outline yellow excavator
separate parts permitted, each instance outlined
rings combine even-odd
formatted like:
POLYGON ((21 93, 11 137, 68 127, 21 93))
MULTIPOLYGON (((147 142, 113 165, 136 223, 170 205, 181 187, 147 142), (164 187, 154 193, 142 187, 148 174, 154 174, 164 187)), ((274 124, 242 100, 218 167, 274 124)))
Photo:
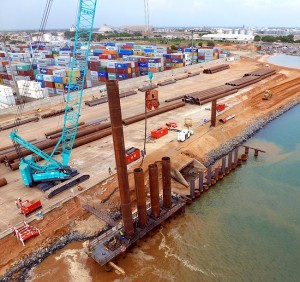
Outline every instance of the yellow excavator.
POLYGON ((270 100, 268 99, 272 98, 272 92, 270 90, 266 90, 262 98, 264 100, 270 100))

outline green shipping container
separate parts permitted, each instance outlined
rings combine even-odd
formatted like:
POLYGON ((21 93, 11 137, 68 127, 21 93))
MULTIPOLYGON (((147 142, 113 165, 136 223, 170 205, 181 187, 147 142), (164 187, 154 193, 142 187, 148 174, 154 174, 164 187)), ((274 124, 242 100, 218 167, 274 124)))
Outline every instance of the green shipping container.
POLYGON ((114 73, 108 73, 108 79, 111 80, 116 80, 116 74, 114 73))
POLYGON ((17 70, 24 71, 32 70, 32 65, 30 64, 20 64, 18 65, 17 66, 17 70))
POLYGON ((98 66, 98 72, 107 72, 107 67, 103 66, 98 66))

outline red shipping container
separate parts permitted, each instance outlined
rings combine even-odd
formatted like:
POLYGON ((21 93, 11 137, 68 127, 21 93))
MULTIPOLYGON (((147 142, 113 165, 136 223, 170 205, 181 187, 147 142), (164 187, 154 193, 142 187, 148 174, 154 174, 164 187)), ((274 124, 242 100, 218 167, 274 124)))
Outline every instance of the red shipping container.
POLYGON ((116 73, 116 69, 114 68, 107 68, 107 72, 110 73, 116 73))
POLYGON ((130 74, 129 69, 115 69, 117 74, 129 74, 129 72, 130 74))
POLYGON ((56 83, 52 82, 45 81, 44 84, 45 82, 45 87, 54 88, 55 88, 55 84, 56 83))
POLYGON ((127 165, 132 162, 140 158, 140 150, 134 147, 132 147, 130 148, 125 150, 126 163, 127 165))
POLYGON ((151 137, 152 137, 156 139, 158 139, 162 137, 163 136, 168 134, 168 128, 166 127, 162 127, 151 131, 151 137))
POLYGON ((98 77, 98 81, 102 82, 106 82, 108 79, 109 78, 103 77, 98 77))
POLYGON ((46 58, 53 58, 53 55, 45 55, 46 58))
POLYGON ((142 57, 140 58, 140 62, 148 62, 148 58, 142 57))

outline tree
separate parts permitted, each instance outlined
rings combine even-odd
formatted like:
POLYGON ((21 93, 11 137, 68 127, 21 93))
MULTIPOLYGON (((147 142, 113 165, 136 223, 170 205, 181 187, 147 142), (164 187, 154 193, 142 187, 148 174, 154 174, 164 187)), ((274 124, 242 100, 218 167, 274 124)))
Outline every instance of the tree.
POLYGON ((254 41, 259 42, 257 41, 261 41, 261 36, 257 35, 255 35, 254 40, 254 41))
POLYGON ((207 44, 207 46, 214 47, 215 45, 214 41, 208 41, 207 44))
POLYGON ((174 45, 172 45, 170 46, 171 50, 177 50, 178 48, 174 45))
POLYGON ((203 46, 203 43, 202 42, 198 42, 198 46, 201 47, 203 46))

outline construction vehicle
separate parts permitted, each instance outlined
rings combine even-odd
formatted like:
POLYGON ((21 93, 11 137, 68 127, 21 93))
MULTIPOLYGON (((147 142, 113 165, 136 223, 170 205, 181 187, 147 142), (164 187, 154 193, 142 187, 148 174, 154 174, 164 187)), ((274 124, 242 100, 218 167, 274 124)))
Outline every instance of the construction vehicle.
POLYGON ((34 200, 28 201, 30 200, 25 200, 20 203, 20 207, 21 213, 27 216, 34 211, 38 210, 38 209, 42 208, 42 205, 40 200, 34 200))
POLYGON ((272 98, 272 92, 270 90, 266 90, 264 94, 262 99, 265 100, 270 100, 268 99, 272 98))
POLYGON ((189 138, 190 138, 190 137, 193 133, 193 131, 189 129, 185 129, 183 130, 178 133, 177 140, 181 142, 183 142, 189 138))
POLYGON ((38 183, 49 183, 68 179, 74 176, 78 172, 69 166, 69 161, 78 127, 78 123, 82 101, 82 97, 86 75, 88 58, 88 54, 90 49, 90 42, 92 37, 92 33, 97 0, 79 0, 78 5, 78 10, 76 26, 76 30, 73 53, 70 71, 70 77, 66 99, 64 118, 61 137, 54 148, 51 154, 47 154, 18 135, 18 121, 22 112, 22 109, 18 111, 15 123, 16 127, 9 136, 12 140, 14 144, 20 160, 20 170, 23 182, 25 186, 32 186, 38 183), (46 161, 42 164, 36 163, 32 155, 25 157, 22 156, 21 145, 46 161), (60 146, 62 161, 58 161, 54 157, 58 152, 60 146), (83 75, 73 80, 73 72, 78 72, 78 69, 83 75))
POLYGON ((179 125, 175 122, 167 122, 166 125, 169 129, 172 128, 177 128, 178 126, 179 125))
POLYGON ((151 108, 158 109, 160 104, 158 98, 158 90, 154 89, 150 89, 152 90, 147 90, 145 96, 146 94, 145 100, 146 98, 146 106, 149 111, 150 111, 153 109, 151 108))
POLYGON ((184 122, 184 126, 188 128, 188 130, 191 126, 192 128, 193 122, 194 121, 190 118, 185 118, 184 122))

